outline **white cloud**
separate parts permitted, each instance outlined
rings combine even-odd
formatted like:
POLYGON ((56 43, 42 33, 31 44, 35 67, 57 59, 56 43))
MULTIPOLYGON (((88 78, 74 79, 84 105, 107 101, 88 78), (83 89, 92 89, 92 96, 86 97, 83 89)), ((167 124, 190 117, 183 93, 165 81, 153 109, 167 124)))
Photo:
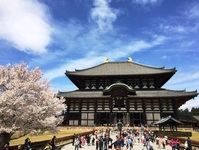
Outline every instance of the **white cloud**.
POLYGON ((160 58, 164 59, 167 59, 169 57, 165 55, 160 58))
POLYGON ((46 78, 49 80, 64 76, 64 74, 66 70, 73 71, 76 69, 83 69, 97 65, 103 63, 104 58, 106 57, 111 58, 108 60, 112 61, 125 57, 129 57, 132 53, 146 49, 148 49, 154 47, 163 43, 164 41, 162 36, 155 36, 157 37, 150 42, 148 42, 141 40, 133 41, 135 40, 133 40, 128 43, 125 43, 116 48, 109 49, 109 51, 105 51, 103 52, 94 50, 86 53, 88 55, 86 55, 80 59, 77 59, 69 60, 63 65, 59 66, 55 69, 50 70, 44 73, 44 78, 46 78))
MULTIPOLYGON (((66 91, 70 91, 77 90, 77 88, 72 82, 68 83, 66 83, 62 82, 62 84, 56 83, 51 83, 52 91, 54 91, 56 93, 59 91, 63 92, 66 91)), ((66 76, 65 78, 67 78, 66 76)))
MULTIPOLYGON (((199 81, 199 72, 195 72, 193 73, 184 73, 176 74, 172 79, 168 81, 167 85, 164 86, 168 89, 181 90, 186 90, 188 92, 197 90, 198 93, 199 87, 198 89, 199 81)), ((198 96, 196 97, 195 98, 188 101, 179 108, 180 109, 184 109, 188 108, 189 110, 194 107, 199 107, 199 98, 198 96)))
POLYGON ((48 17, 47 8, 42 4, 34 0, 0 0, 0 39, 6 40, 12 44, 12 46, 17 47, 19 50, 30 53, 42 53, 46 52, 46 48, 50 42, 51 40, 51 35, 53 31, 49 24, 48 17))
POLYGON ((186 102, 186 103, 179 108, 180 109, 184 109, 188 108, 190 111, 193 107, 198 108, 199 108, 199 98, 197 98, 199 97, 195 98, 186 102))
POLYGON ((143 5, 151 4, 152 5, 161 3, 163 0, 132 0, 133 3, 137 3, 143 5))
POLYGON ((165 22, 163 24, 162 22, 159 26, 159 29, 163 31, 165 33, 174 33, 185 34, 190 32, 191 28, 187 26, 183 26, 182 24, 180 25, 175 25, 177 24, 173 25, 171 23, 165 22))
POLYGON ((190 5, 189 6, 187 10, 187 11, 184 12, 185 14, 186 15, 190 18, 195 19, 199 19, 199 3, 197 2, 194 3, 190 5))
POLYGON ((197 80, 195 79, 199 80, 199 71, 192 73, 186 73, 176 74, 175 78, 172 79, 174 80, 171 80, 170 84, 174 84, 179 83, 186 82, 194 80, 197 80))
POLYGON ((115 10, 112 8, 110 8, 109 3, 112 1, 110 0, 94 0, 94 8, 91 9, 91 19, 94 20, 97 24, 100 32, 105 32, 111 30, 112 30, 113 26, 113 22, 117 19, 117 15, 115 10))

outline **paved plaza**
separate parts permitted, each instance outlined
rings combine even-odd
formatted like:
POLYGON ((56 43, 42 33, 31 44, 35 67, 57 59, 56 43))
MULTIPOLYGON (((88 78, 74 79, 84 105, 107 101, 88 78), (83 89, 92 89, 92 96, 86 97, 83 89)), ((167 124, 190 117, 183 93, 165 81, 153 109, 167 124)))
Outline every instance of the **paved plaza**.
MULTIPOLYGON (((164 149, 161 148, 161 149, 157 149, 159 148, 158 147, 155 143, 152 143, 152 145, 154 149, 155 150, 171 150, 173 149, 169 146, 165 146, 167 147, 164 149)), ((143 144, 141 143, 136 144, 138 145, 133 145, 133 149, 131 150, 142 150, 143 148, 143 144)), ((67 144, 69 145, 65 145, 64 148, 63 146, 61 150, 73 150, 75 149, 73 145, 71 144, 67 144)), ((83 148, 79 148, 79 150, 96 150, 96 147, 94 146, 86 146, 88 145, 84 146, 83 148)), ((114 142, 116 139, 116 135, 117 134, 113 133, 112 132, 111 137, 113 140, 114 142)), ((125 148, 124 146, 122 150, 126 150, 126 146, 125 148)), ((146 148, 143 149, 146 150, 146 148)))

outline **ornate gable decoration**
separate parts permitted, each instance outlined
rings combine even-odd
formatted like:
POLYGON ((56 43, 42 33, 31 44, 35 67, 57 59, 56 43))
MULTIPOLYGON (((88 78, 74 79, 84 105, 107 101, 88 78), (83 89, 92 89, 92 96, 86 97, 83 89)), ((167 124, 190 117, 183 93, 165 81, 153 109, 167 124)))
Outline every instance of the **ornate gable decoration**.
POLYGON ((103 91, 103 95, 113 95, 113 93, 115 97, 117 94, 118 91, 118 95, 122 96, 121 95, 125 96, 130 95, 136 95, 136 91, 132 88, 126 84, 118 82, 119 83, 115 83, 111 85, 104 90, 103 91))

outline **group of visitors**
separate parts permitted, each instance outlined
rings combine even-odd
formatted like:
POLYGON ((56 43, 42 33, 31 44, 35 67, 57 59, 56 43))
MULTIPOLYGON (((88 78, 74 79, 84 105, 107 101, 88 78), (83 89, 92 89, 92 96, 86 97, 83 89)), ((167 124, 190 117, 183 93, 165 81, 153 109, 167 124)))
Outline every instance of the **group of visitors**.
POLYGON ((155 138, 156 142, 156 146, 157 145, 159 149, 161 148, 165 149, 165 147, 168 143, 168 137, 167 136, 159 137, 161 136, 156 136, 156 140, 155 138))
POLYGON ((126 130, 122 130, 119 134, 116 134, 116 139, 115 141, 110 137, 111 131, 109 128, 107 132, 107 129, 105 133, 104 133, 100 131, 96 132, 96 150, 106 150, 114 148, 116 150, 121 150, 121 149, 126 147, 127 150, 132 150, 134 144, 137 145, 141 142, 140 133, 139 134, 138 130, 134 130, 130 129, 126 130))
MULTIPOLYGON (((168 137, 167 136, 159 137, 161 136, 157 136, 151 131, 143 130, 142 129, 140 133, 138 130, 132 129, 123 130, 118 134, 115 135, 116 140, 114 142, 113 140, 110 135, 111 135, 112 131, 109 127, 105 131, 101 130, 96 131, 92 134, 88 134, 84 136, 82 136, 74 134, 72 144, 74 145, 74 149, 77 150, 86 146, 95 146, 95 150, 106 150, 111 149, 120 150, 124 148, 127 150, 132 150, 134 145, 138 145, 140 143, 144 144, 142 150, 154 150, 153 145, 155 145, 156 144, 158 149, 165 149, 166 145, 170 145, 172 148, 172 150, 192 150, 192 143, 190 138, 188 137, 184 144, 182 145, 178 139, 174 140, 175 139, 171 139, 169 143, 168 141, 168 137)), ((29 138, 26 138, 24 143, 23 145, 18 147, 18 150, 32 150, 31 147, 31 142, 29 138)), ((56 143, 55 145, 56 137, 55 135, 48 144, 51 147, 45 147, 44 150, 49 150, 49 149, 53 150, 57 150, 56 143)), ((4 147, 6 149, 4 150, 9 150, 10 143, 6 143, 4 147)))
POLYGON ((92 144, 93 146, 95 142, 95 138, 94 134, 90 135, 88 134, 84 136, 82 136, 74 134, 73 138, 73 142, 71 143, 75 146, 75 150, 79 150, 77 149, 87 146, 85 145, 90 146, 92 144))
POLYGON ((182 150, 180 149, 188 150, 192 150, 192 142, 190 138, 188 137, 184 144, 184 146, 182 146, 182 145, 178 139, 175 140, 173 139, 172 138, 169 144, 172 148, 172 150, 182 150))
POLYGON ((90 139, 93 139, 91 143, 93 144, 91 145, 95 145, 96 150, 107 150, 109 149, 120 150, 125 148, 127 150, 133 150, 133 147, 141 143, 143 144, 142 150, 154 150, 154 147, 156 144, 158 149, 166 149, 166 145, 170 145, 172 148, 172 150, 192 150, 192 144, 190 139, 189 136, 182 147, 178 139, 176 140, 171 139, 169 143, 169 141, 167 136, 157 136, 151 131, 144 130, 140 132, 138 130, 132 129, 123 130, 118 135, 116 132, 116 139, 114 142, 113 140, 110 135, 111 135, 111 129, 107 128, 105 132, 103 132, 103 130, 96 131, 94 134, 85 136, 80 138, 75 138, 73 143, 75 147, 75 150, 79 150, 80 147, 84 147, 85 145, 90 146, 90 139))
POLYGON ((96 147, 96 150, 108 150, 109 146, 109 143, 113 144, 112 143, 112 139, 110 138, 110 134, 111 130, 107 129, 106 132, 104 132, 101 130, 97 131, 92 134, 88 134, 84 136, 82 136, 74 134, 73 139, 72 145, 73 144, 75 148, 75 150, 79 150, 77 149, 87 146, 91 146, 91 145, 96 147))
POLYGON ((95 132, 96 146, 96 150, 106 150, 114 148, 116 150, 120 150, 126 147, 125 149, 128 150, 132 150, 134 145, 138 145, 138 143, 142 143, 143 145, 143 150, 154 150, 154 145, 157 145, 157 148, 160 149, 166 149, 166 145, 170 145, 172 148, 172 150, 182 150, 180 149, 187 150, 191 150, 192 148, 192 144, 190 138, 188 137, 189 138, 185 141, 184 146, 180 146, 180 142, 177 140, 170 140, 170 143, 167 136, 165 135, 161 137, 162 136, 157 136, 151 131, 144 130, 140 132, 138 130, 130 129, 126 129, 128 130, 123 130, 122 129, 121 134, 116 134, 116 139, 117 140, 113 141, 110 136, 111 130, 105 132, 99 131, 95 132))
POLYGON ((93 134, 80 137, 80 136, 74 134, 73 142, 74 148, 75 150, 79 150, 79 148, 84 147, 86 142, 88 147, 89 145, 90 147, 90 141, 92 141, 92 145, 95 145, 96 150, 106 150, 110 149, 121 150, 121 149, 126 147, 127 150, 132 150, 134 145, 138 145, 138 143, 142 143, 143 145, 143 149, 149 150, 153 150, 152 142, 156 142, 154 141, 156 140, 154 135, 153 132, 143 131, 145 132, 139 132, 138 130, 132 129, 122 130, 118 135, 116 132, 116 139, 114 142, 113 140, 110 136, 112 131, 111 130, 110 128, 107 128, 106 131, 101 130, 97 131, 93 134))

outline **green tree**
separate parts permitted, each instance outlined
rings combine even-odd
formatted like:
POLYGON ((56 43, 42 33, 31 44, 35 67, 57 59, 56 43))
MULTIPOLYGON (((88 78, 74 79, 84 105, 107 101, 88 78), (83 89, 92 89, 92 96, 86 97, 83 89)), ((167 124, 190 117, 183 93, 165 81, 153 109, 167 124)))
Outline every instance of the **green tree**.
POLYGON ((195 115, 199 116, 199 108, 192 107, 194 108, 191 109, 191 114, 194 115, 195 115))
POLYGON ((181 114, 188 115, 192 113, 188 110, 188 108, 185 109, 184 110, 182 109, 178 109, 178 113, 181 114))

